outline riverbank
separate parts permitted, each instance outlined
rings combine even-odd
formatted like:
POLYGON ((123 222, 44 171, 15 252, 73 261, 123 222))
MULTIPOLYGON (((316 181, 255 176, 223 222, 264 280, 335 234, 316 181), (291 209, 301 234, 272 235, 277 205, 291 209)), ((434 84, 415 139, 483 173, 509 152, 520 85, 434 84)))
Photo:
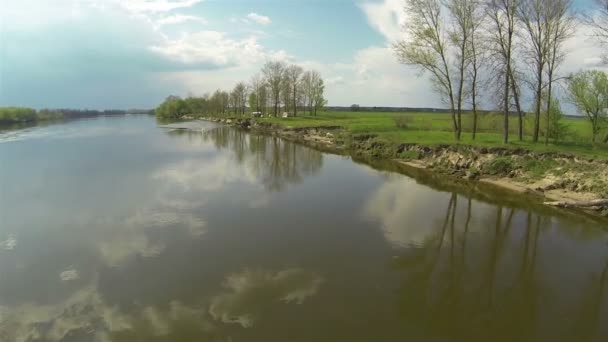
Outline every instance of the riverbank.
POLYGON ((531 151, 521 148, 484 147, 463 145, 450 145, 442 144, 434 146, 412 143, 398 143, 387 141, 375 134, 354 134, 339 126, 326 125, 315 127, 288 127, 255 119, 223 118, 202 118, 206 120, 234 126, 264 134, 278 136, 284 139, 301 143, 329 152, 349 155, 359 158, 371 158, 377 160, 390 160, 395 163, 440 174, 535 197, 550 206, 580 210, 593 215, 608 217, 608 186, 608 160, 587 158, 568 153, 531 151))

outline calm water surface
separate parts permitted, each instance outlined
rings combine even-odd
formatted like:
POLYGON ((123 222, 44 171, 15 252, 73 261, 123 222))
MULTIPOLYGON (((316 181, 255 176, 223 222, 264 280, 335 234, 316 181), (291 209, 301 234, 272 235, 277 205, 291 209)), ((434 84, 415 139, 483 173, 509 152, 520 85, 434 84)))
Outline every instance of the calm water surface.
POLYGON ((559 216, 525 204, 492 203, 424 185, 404 175, 376 170, 341 156, 330 155, 274 138, 251 135, 232 129, 204 123, 191 123, 192 131, 158 126, 152 116, 105 117, 0 133, 0 341, 333 341, 608 341, 608 234, 603 224, 559 216))

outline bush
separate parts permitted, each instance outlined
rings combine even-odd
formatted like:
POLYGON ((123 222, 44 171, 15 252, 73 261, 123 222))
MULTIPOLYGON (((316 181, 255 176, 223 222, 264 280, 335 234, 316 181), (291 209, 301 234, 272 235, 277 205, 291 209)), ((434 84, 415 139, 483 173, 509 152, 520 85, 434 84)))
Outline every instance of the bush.
POLYGON ((156 116, 163 119, 178 119, 187 114, 188 114, 188 106, 185 100, 174 96, 169 96, 155 111, 156 116))
POLYGON ((0 110, 0 122, 5 123, 11 123, 26 122, 35 121, 37 118, 36 112, 34 109, 21 107, 2 107, 0 110))
POLYGON ((395 123, 398 128, 405 129, 411 128, 411 125, 414 121, 414 117, 410 116, 404 116, 398 116, 394 118, 395 123))
POLYGON ((488 175, 504 176, 507 175, 513 171, 515 167, 511 158, 507 157, 498 157, 485 165, 484 169, 488 175))

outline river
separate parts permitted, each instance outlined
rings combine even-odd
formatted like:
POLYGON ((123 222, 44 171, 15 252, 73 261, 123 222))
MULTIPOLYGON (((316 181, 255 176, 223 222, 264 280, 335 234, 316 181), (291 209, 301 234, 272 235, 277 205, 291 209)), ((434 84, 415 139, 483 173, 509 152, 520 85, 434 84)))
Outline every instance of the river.
POLYGON ((102 341, 356 341, 608 341, 608 231, 603 223, 511 200, 491 200, 389 171, 354 162, 349 157, 327 154, 273 137, 254 135, 232 128, 202 122, 162 127, 149 115, 94 118, 0 133, 0 341, 102 341))

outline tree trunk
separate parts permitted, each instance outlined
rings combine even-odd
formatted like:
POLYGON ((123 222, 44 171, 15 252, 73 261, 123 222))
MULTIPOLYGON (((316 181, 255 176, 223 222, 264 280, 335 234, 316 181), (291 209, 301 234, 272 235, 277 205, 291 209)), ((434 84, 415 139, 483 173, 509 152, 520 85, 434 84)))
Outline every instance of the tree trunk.
POLYGON ((550 117, 551 109, 552 87, 552 74, 550 71, 549 79, 549 83, 547 97, 546 117, 547 121, 546 125, 545 144, 546 145, 550 144, 549 143, 549 137, 551 126, 551 122, 550 117))
POLYGON ((296 97, 297 89, 295 84, 294 83, 293 94, 293 101, 294 113, 294 117, 298 116, 297 115, 297 101, 296 97))
MULTIPOLYGON (((508 144, 509 130, 509 106, 510 83, 509 70, 505 75, 505 82, 504 115, 504 121, 503 128, 504 132, 503 141, 504 144, 508 144)), ((507 70, 511 69, 510 68, 510 60, 507 61, 507 70)))
POLYGON ((517 90, 515 80, 511 71, 510 70, 511 84, 511 89, 512 89, 518 115, 518 135, 519 141, 523 141, 523 112, 522 112, 519 98, 519 94, 517 90))
POLYGON ((463 37, 461 49, 460 54, 461 52, 460 71, 460 76, 458 88, 457 101, 457 117, 456 140, 461 140, 462 124, 461 116, 462 114, 463 90, 464 86, 465 59, 466 41, 467 41, 466 37, 463 37))
POLYGON ((473 75, 471 91, 472 98, 473 122, 473 132, 472 137, 474 141, 476 138, 478 120, 477 105, 477 87, 476 89, 477 81, 477 76, 478 72, 477 67, 477 59, 475 46, 473 41, 473 75))
POLYGON ((533 141, 535 143, 537 143, 539 139, 540 123, 541 102, 542 92, 542 68, 539 68, 537 76, 537 82, 538 82, 536 91, 535 118, 534 126, 533 141))

